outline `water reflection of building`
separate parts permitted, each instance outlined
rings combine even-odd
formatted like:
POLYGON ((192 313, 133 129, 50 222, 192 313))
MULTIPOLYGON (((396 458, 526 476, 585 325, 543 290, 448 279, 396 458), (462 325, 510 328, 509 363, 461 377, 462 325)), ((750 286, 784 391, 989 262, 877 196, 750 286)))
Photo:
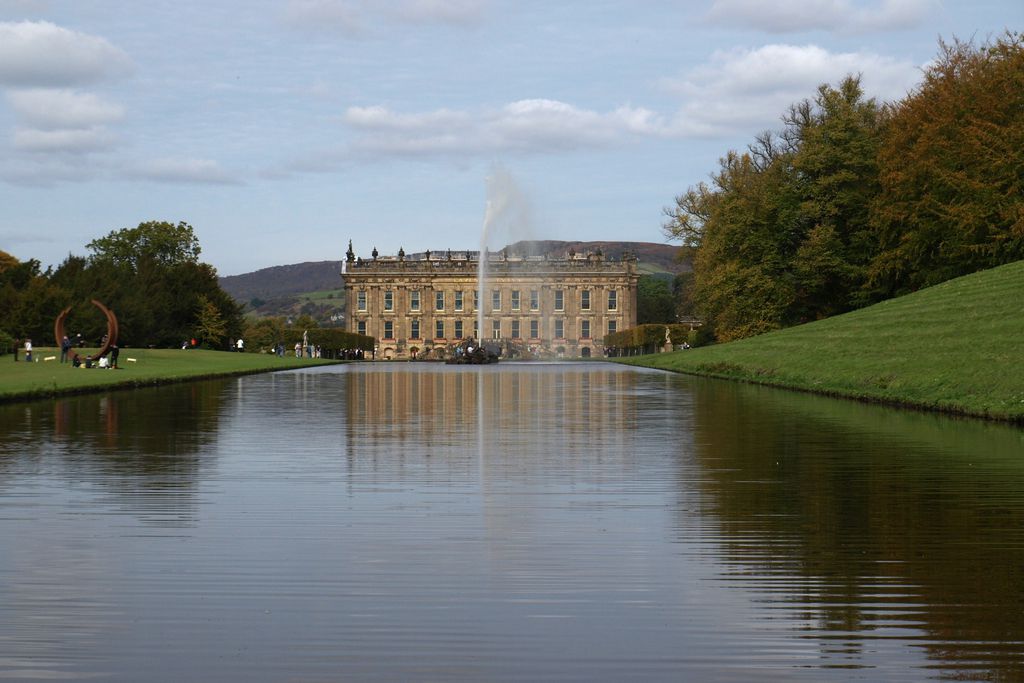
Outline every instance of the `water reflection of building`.
POLYGON ((357 259, 350 247, 343 272, 349 329, 378 339, 378 358, 445 358, 464 337, 499 340, 509 352, 540 356, 589 357, 603 353, 603 335, 635 326, 638 272, 636 257, 624 256, 619 262, 605 258, 601 253, 569 254, 564 258, 484 252, 487 259, 487 277, 482 302, 477 294, 479 254, 475 252, 453 252, 374 257, 370 260, 357 259), (477 330, 480 305, 484 306, 484 330, 477 330))
POLYGON ((404 457, 441 452, 453 457, 475 457, 481 427, 486 431, 484 447, 501 446, 498 450, 517 454, 517 459, 524 462, 535 456, 547 458, 554 449, 568 458, 593 458, 595 444, 605 448, 609 442, 620 441, 637 420, 637 398, 631 394, 633 376, 619 369, 542 372, 535 366, 523 371, 510 365, 482 372, 444 372, 444 366, 425 364, 404 367, 400 370, 353 369, 347 376, 345 401, 348 414, 348 451, 391 463, 398 453, 404 457))

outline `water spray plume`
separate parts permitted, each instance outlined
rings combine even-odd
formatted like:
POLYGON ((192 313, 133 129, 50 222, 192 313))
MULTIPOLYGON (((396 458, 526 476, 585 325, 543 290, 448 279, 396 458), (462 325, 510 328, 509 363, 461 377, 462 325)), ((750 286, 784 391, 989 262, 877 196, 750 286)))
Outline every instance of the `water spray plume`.
POLYGON ((523 194, 511 174, 503 168, 499 166, 494 168, 486 178, 486 198, 478 261, 478 297, 477 326, 479 339, 486 339, 488 335, 484 325, 486 316, 485 292, 487 291, 488 247, 496 237, 506 245, 521 240, 532 239, 528 205, 523 194))

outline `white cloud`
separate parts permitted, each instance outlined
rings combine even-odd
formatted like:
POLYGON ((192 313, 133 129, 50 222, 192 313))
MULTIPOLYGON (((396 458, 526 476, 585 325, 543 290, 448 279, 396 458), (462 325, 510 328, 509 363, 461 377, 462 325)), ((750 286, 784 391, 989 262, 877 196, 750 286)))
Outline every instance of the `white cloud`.
POLYGON ((226 172, 215 160, 190 158, 172 158, 168 157, 149 160, 138 165, 132 171, 132 178, 169 183, 200 184, 235 184, 239 181, 226 172))
POLYGON ((91 127, 87 128, 47 130, 28 128, 16 128, 13 135, 13 147, 18 151, 42 153, 81 154, 103 150, 111 146, 114 140, 110 133, 101 127, 91 127))
POLYGON ((772 33, 785 33, 818 30, 841 32, 879 31, 908 29, 922 24, 930 14, 940 10, 939 0, 881 0, 871 3, 853 3, 849 0, 775 0, 769 3, 762 0, 715 0, 706 16, 712 23, 745 27, 772 33))
POLYGON ((13 110, 23 122, 37 129, 46 130, 87 128, 119 121, 124 115, 123 107, 103 100, 94 94, 61 89, 28 89, 7 92, 7 99, 13 110))
POLYGON ((397 23, 426 24, 444 24, 462 26, 477 24, 482 18, 488 4, 486 0, 288 0, 284 14, 286 22, 294 27, 302 29, 337 31, 351 36, 360 35, 382 25, 397 23))
MULTIPOLYGON (((107 177, 108 165, 106 158, 84 153, 89 151, 90 142, 84 134, 79 142, 82 153, 67 153, 71 141, 61 140, 58 147, 65 153, 45 153, 26 149, 19 154, 0 156, 0 180, 15 185, 35 187, 51 187, 61 183, 70 182, 80 183, 107 177)), ((26 144, 46 145, 45 139, 25 140, 26 144)), ((30 131, 30 137, 36 135, 40 131, 30 131)))
POLYGON ((774 127, 791 104, 814 96, 818 86, 824 83, 836 85, 846 76, 861 74, 866 96, 887 100, 900 98, 919 81, 919 68, 911 63, 871 53, 832 53, 818 46, 768 45, 754 49, 739 49, 715 52, 708 63, 694 68, 682 77, 665 81, 666 86, 683 97, 678 126, 685 128, 684 121, 694 130, 724 133, 739 129, 774 127))
POLYGON ((66 29, 47 22, 0 22, 0 85, 19 87, 64 87, 82 85, 125 73, 130 69, 131 63, 126 54, 103 38, 66 29))
POLYGON ((304 160, 303 170, 323 170, 343 158, 414 157, 438 156, 459 157, 492 156, 497 153, 546 154, 577 150, 608 148, 647 138, 688 138, 751 135, 767 128, 776 128, 791 104, 813 97, 821 83, 837 85, 845 76, 861 74, 866 96, 888 101, 902 97, 915 85, 921 75, 916 65, 871 53, 832 53, 818 46, 769 45, 758 48, 715 52, 705 64, 695 67, 678 79, 664 80, 664 85, 681 100, 677 109, 668 115, 628 104, 603 113, 552 99, 519 100, 498 108, 471 110, 442 109, 416 113, 399 113, 382 106, 354 107, 347 109, 342 120, 356 135, 345 152, 304 160))
POLYGON ((662 136, 675 134, 673 128, 649 110, 626 106, 604 113, 583 109, 555 100, 531 99, 512 102, 500 108, 474 111, 458 111, 446 109, 414 114, 400 114, 381 106, 348 108, 343 119, 358 135, 352 150, 369 155, 417 156, 428 154, 465 156, 490 155, 501 152, 544 153, 559 150, 606 147, 618 144, 636 136, 662 136))
POLYGON ((414 132, 418 131, 427 132, 439 129, 470 125, 472 121, 468 113, 444 109, 418 114, 397 114, 382 106, 371 106, 369 107, 351 107, 346 110, 343 120, 351 126, 365 130, 414 132))

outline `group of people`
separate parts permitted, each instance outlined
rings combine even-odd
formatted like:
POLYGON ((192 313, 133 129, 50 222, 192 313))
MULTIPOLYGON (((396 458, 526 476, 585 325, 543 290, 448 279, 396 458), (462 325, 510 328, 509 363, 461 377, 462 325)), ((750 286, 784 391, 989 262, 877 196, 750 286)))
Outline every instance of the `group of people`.
MULTIPOLYGON (((303 343, 297 341, 294 348, 295 358, 302 358, 304 353, 306 358, 321 358, 322 348, 318 345, 303 344, 303 343)), ((283 349, 283 345, 281 345, 282 351, 283 349)))
MULTIPOLYGON (((63 364, 69 362, 75 367, 93 367, 94 359, 97 367, 106 368, 116 368, 119 355, 119 348, 115 343, 109 347, 109 358, 106 354, 96 359, 88 357, 84 358, 76 352, 72 354, 72 349, 77 346, 80 348, 84 347, 84 340, 81 334, 78 334, 74 341, 67 335, 63 336, 60 343, 60 353, 59 362, 63 364)), ((31 338, 26 338, 22 344, 15 344, 14 351, 14 361, 19 361, 18 353, 20 348, 24 348, 24 360, 29 363, 34 361, 34 352, 31 338)), ((105 334, 101 342, 101 346, 106 346, 108 339, 105 334)))

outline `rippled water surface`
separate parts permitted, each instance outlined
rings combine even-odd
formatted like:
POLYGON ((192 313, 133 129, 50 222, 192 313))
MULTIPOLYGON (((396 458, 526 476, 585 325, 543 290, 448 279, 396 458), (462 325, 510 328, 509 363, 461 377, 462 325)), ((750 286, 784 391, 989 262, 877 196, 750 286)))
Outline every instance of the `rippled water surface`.
POLYGON ((0 679, 155 681, 416 681, 601 680, 814 681, 1024 680, 1024 432, 1016 429, 601 364, 466 366, 365 364, 0 407, 0 679))

